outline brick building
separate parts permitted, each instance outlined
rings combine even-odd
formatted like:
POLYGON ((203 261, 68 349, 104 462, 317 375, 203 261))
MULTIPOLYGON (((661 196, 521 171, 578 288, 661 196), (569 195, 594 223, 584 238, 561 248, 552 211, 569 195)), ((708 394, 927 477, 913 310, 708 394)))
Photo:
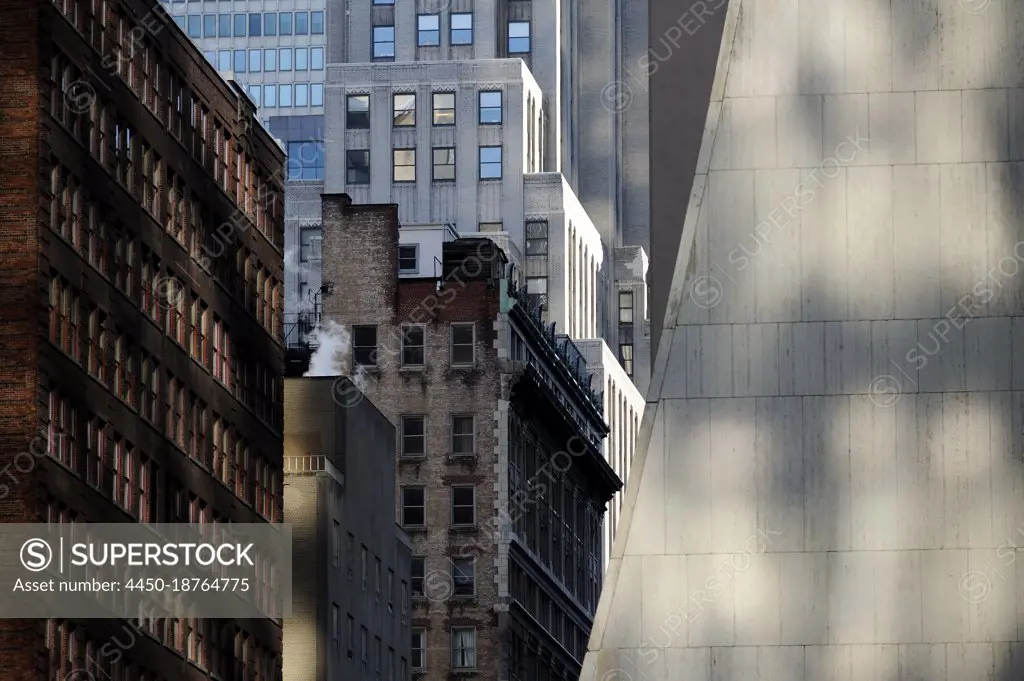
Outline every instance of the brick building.
MULTIPOLYGON (((4 79, 0 98, 0 230, 0 345, 0 466, 5 478, 0 494, 2 522, 280 522, 282 513, 282 239, 282 151, 252 120, 251 104, 217 73, 159 7, 148 0, 0 1, 0 59, 4 79)), ((209 678, 280 680, 281 627, 273 620, 147 619, 0 620, 0 677, 28 681, 81 678, 168 680, 209 678), (124 649, 113 655, 100 654, 113 635, 124 649)))
POLYGON ((460 238, 447 226, 437 226, 433 243, 420 225, 417 267, 406 267, 399 246, 398 208, 394 205, 353 205, 347 195, 326 195, 324 199, 324 279, 334 293, 324 297, 323 316, 343 326, 351 337, 340 361, 370 399, 397 426, 398 496, 396 517, 412 538, 412 626, 411 667, 415 678, 446 680, 451 673, 473 672, 480 679, 574 679, 578 675, 601 583, 602 529, 605 507, 622 483, 602 456, 601 443, 608 431, 603 419, 601 398, 590 390, 587 366, 568 338, 541 324, 539 312, 529 306, 501 249, 486 237, 460 238), (428 274, 399 276, 400 269, 428 274))

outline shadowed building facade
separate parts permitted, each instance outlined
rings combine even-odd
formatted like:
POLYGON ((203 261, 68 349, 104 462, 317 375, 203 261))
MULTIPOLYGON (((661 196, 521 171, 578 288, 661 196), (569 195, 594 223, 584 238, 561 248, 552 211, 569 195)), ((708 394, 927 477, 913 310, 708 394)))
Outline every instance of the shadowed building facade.
POLYGON ((1021 352, 1024 173, 1020 115, 1024 83, 1018 27, 1024 22, 1024 4, 946 0, 731 0, 695 26, 681 9, 651 3, 652 47, 677 19, 691 28, 652 76, 652 235, 655 362, 637 451, 583 672, 582 681, 769 681, 1020 679, 1024 674, 1020 624, 1024 621, 1024 592, 1015 566, 1024 518, 1022 451, 1024 376, 1012 359, 1021 352))

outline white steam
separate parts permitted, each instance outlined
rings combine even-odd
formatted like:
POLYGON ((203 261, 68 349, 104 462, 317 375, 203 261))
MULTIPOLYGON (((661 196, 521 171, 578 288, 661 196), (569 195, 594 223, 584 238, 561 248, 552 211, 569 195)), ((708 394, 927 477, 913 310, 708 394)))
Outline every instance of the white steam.
POLYGON ((306 377, 327 377, 344 375, 344 361, 351 347, 350 336, 344 327, 330 320, 324 320, 311 331, 309 337, 309 343, 319 345, 311 358, 308 371, 303 375, 306 377))

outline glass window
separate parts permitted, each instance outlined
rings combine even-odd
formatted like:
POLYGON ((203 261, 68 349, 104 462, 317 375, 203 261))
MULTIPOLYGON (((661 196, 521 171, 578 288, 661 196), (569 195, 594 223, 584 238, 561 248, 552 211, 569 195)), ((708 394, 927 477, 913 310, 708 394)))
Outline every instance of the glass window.
POLYGON ((203 17, 203 38, 217 37, 217 15, 213 14, 205 14, 203 17))
POLYGON ((473 15, 470 13, 454 13, 450 15, 450 43, 453 45, 471 45, 473 41, 473 15))
POLYGON ((304 47, 296 47, 294 50, 294 69, 297 71, 304 71, 308 70, 308 48, 304 47))
POLYGON ((294 35, 308 35, 309 29, 308 12, 304 11, 296 11, 294 14, 294 35))
POLYGON ((261 64, 262 50, 258 49, 249 50, 249 72, 261 72, 261 64))
POLYGON ((424 582, 426 571, 426 558, 423 556, 413 556, 411 559, 411 568, 410 575, 411 579, 410 590, 413 598, 420 598, 424 597, 424 582))
POLYGON ((398 246, 398 261, 400 273, 418 273, 418 245, 414 244, 398 246))
POLYGON ((223 71, 231 71, 231 50, 219 50, 217 56, 218 57, 217 66, 218 70, 223 71))
POLYGON ((203 53, 205 58, 209 61, 212 65, 216 63, 216 51, 204 51, 203 53))
POLYGON ((233 37, 242 37, 246 36, 247 22, 247 14, 233 14, 233 37))
POLYGON ((277 52, 276 48, 269 48, 264 50, 263 58, 264 66, 264 70, 269 72, 276 71, 277 56, 277 52))
POLYGON ((451 635, 452 667, 458 669, 471 669, 475 668, 475 653, 476 633, 475 629, 452 628, 451 635))
POLYGON ((520 21, 510 21, 508 24, 508 54, 521 54, 530 52, 530 22, 520 21))
POLYGON ((396 1, 392 0, 373 0, 372 4, 377 5, 394 5, 396 1))
POLYGON ((294 103, 296 107, 303 107, 308 106, 308 84, 304 83, 296 83, 294 86, 294 103))
POLYGON ((528 221, 526 224, 526 255, 546 255, 548 251, 548 223, 545 221, 528 221))
POLYGON ((277 105, 276 98, 276 85, 272 84, 264 84, 263 91, 264 107, 276 107, 277 105))
POLYGON ((175 22, 183 31, 187 31, 186 23, 187 17, 184 15, 178 15, 173 18, 175 22))
POLYGON ((481 146, 479 149, 479 175, 480 179, 500 179, 502 176, 502 148, 499 146, 481 146))
POLYGON ((348 184, 362 185, 369 184, 370 179, 369 166, 369 150, 346 150, 346 163, 347 167, 346 182, 348 184))
POLYGON ((288 47, 279 48, 278 59, 279 57, 279 71, 292 71, 292 48, 288 47))
POLYGON ((234 50, 234 71, 241 73, 246 72, 246 50, 234 50))
POLYGON ((416 180, 416 149, 393 149, 393 182, 412 182, 416 180))
POLYGON ((475 488, 472 486, 452 486, 451 491, 452 513, 451 524, 457 526, 469 526, 475 524, 475 488))
POLYGON ((633 293, 630 291, 619 291, 619 324, 633 324, 633 293))
POLYGON ((190 38, 202 38, 202 19, 201 15, 195 14, 187 15, 187 33, 190 38))
POLYGON ((475 354, 475 324, 471 323, 452 323, 450 330, 450 339, 451 351, 450 360, 453 365, 470 365, 474 364, 475 354))
POLYGON ((266 12, 263 16, 263 31, 265 36, 277 36, 277 14, 274 12, 266 12))
POLYGON ((412 629, 411 660, 411 668, 418 671, 426 669, 426 653, 427 649, 426 640, 426 631, 423 629, 412 629))
POLYGON ((283 12, 278 14, 278 23, 279 35, 284 36, 288 36, 292 35, 292 12, 283 12))
POLYGON ((475 418, 471 415, 465 416, 453 416, 451 422, 451 453, 455 455, 473 455, 475 452, 475 418))
POLYGON ((320 35, 324 34, 324 11, 312 11, 310 14, 310 33, 314 35, 320 35))
POLYGON ((432 94, 433 125, 455 125, 455 93, 447 92, 441 93, 440 92, 432 94))
POLYGON ((363 366, 376 366, 377 362, 377 330, 376 326, 353 326, 353 360, 356 365, 363 366))
POLYGON ((310 106, 324 106, 323 97, 323 84, 319 83, 311 84, 310 93, 310 106))
POLYGON ((278 105, 281 107, 292 107, 292 84, 279 84, 278 89, 278 105))
POLYGON ((369 129, 370 125, 369 100, 369 95, 349 95, 347 98, 346 121, 346 129, 369 129))
POLYGON ((402 507, 402 526, 421 527, 425 525, 425 488, 421 486, 413 487, 402 487, 401 491, 402 507))
POLYGON ((389 26, 373 26, 373 57, 376 59, 393 59, 395 55, 395 30, 393 25, 389 26))
POLYGON ((479 123, 484 124, 498 124, 502 123, 502 91, 483 91, 479 93, 479 123))
POLYGON ((261 86, 257 85, 248 85, 248 91, 250 96, 258 107, 261 105, 261 86))
POLYGON ((218 14, 218 37, 231 37, 231 14, 218 14))
POLYGON ((434 181, 447 181, 455 179, 455 148, 434 148, 432 158, 432 176, 434 181))
POLYGON ((438 46, 440 43, 440 18, 438 14, 422 14, 418 16, 418 46, 438 46))
POLYGON ((287 146, 288 160, 287 166, 288 170, 288 180, 322 180, 324 173, 324 144, 320 141, 308 141, 306 142, 289 142, 287 146))
POLYGON ((471 557, 452 558, 452 564, 453 596, 463 598, 475 596, 475 559, 471 557))
POLYGON ((402 415, 401 420, 401 456, 406 457, 422 457, 426 455, 425 442, 425 417, 421 416, 408 416, 402 415))
POLYGON ((393 94, 393 126, 398 127, 415 126, 416 120, 416 98, 415 94, 393 94))
POLYGON ((258 13, 249 13, 249 36, 258 37, 262 35, 262 14, 258 13))
POLYGON ((324 47, 312 47, 310 50, 310 69, 316 71, 324 69, 324 47))

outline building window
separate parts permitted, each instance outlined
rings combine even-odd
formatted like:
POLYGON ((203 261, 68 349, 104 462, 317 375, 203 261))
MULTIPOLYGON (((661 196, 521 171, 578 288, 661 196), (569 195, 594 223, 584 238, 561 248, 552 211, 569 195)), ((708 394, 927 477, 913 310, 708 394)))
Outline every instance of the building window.
POLYGON ((416 179, 416 149, 393 149, 393 182, 414 182, 416 179))
POLYGON ((292 71, 292 49, 288 47, 286 48, 279 48, 278 53, 279 71, 292 71))
POLYGON ((619 347, 619 358, 625 372, 629 378, 633 376, 633 344, 621 344, 619 347))
POLYGON ((203 38, 209 38, 216 37, 217 31, 217 15, 213 14, 203 15, 203 38))
POLYGON ((410 244, 408 245, 400 245, 398 248, 398 258, 399 272, 403 274, 414 273, 418 273, 418 244, 410 244))
POLYGON ((455 93, 449 92, 438 92, 432 94, 433 125, 438 126, 446 126, 455 124, 455 93))
POLYGON ((479 124, 501 124, 503 119, 502 110, 502 91, 483 91, 479 93, 479 124))
POLYGON ((313 35, 320 35, 324 34, 324 11, 312 11, 310 14, 310 33, 313 35))
POLYGON ((249 16, 249 36, 256 37, 260 37, 262 34, 262 15, 258 13, 251 13, 249 16))
POLYGON ((470 13, 454 13, 450 15, 450 43, 453 45, 471 45, 473 41, 473 15, 470 13))
POLYGON ((376 326, 363 326, 353 326, 353 358, 356 365, 369 367, 376 366, 377 362, 377 330, 376 326))
POLYGON ((323 96, 324 90, 324 83, 312 83, 310 90, 310 102, 311 106, 323 106, 324 104, 323 96))
POLYGON ((475 417, 471 415, 457 415, 452 416, 451 427, 451 453, 454 455, 473 455, 475 452, 475 417))
POLYGON ((395 4, 394 0, 373 0, 373 5, 393 5, 395 4))
POLYGON ((231 37, 231 33, 232 23, 230 14, 218 14, 218 37, 231 37))
POLYGON ((425 416, 401 416, 401 456, 409 458, 419 458, 425 456, 425 416))
POLYGON ((309 262, 310 260, 319 258, 319 253, 314 253, 314 242, 321 236, 322 230, 319 228, 302 228, 300 231, 300 262, 309 262))
POLYGON ((440 42, 440 18, 438 14, 422 14, 418 16, 418 46, 422 47, 431 46, 439 46, 440 42))
POLYGON ((249 50, 249 58, 248 69, 250 73, 257 73, 261 71, 262 54, 262 50, 258 49, 249 50))
POLYGON ((373 26, 373 59, 394 59, 395 55, 395 29, 393 25, 385 26, 373 26))
POLYGON ((476 633, 475 629, 457 628, 452 628, 451 635, 452 667, 456 669, 475 669, 475 653, 476 633))
POLYGON ((633 293, 630 291, 619 291, 619 324, 633 324, 633 293))
POLYGON ((452 511, 451 522, 453 526, 475 526, 475 487, 471 486, 453 486, 451 489, 451 495, 452 511))
POLYGON ((382 592, 382 566, 380 558, 375 558, 375 590, 376 600, 380 603, 382 592))
POLYGON ((402 486, 401 491, 402 513, 402 525, 405 527, 425 527, 425 488, 421 486, 410 487, 402 486))
POLYGON ((526 21, 510 21, 508 24, 508 54, 524 54, 530 52, 530 22, 526 21))
POLYGON ((354 656, 354 643, 355 621, 353 615, 347 615, 347 659, 352 660, 354 656))
POLYGON ((475 596, 475 558, 470 557, 452 558, 452 572, 453 590, 452 595, 457 598, 470 598, 475 596))
POLYGON ((304 47, 294 47, 294 69, 297 71, 304 71, 308 70, 308 49, 304 47))
POLYGON ((411 592, 412 598, 423 598, 425 594, 424 589, 425 570, 426 558, 422 556, 413 556, 411 559, 411 592))
POLYGON ((337 650, 340 646, 340 611, 337 604, 332 604, 332 647, 337 650))
POLYGON ((288 36, 292 35, 292 12, 283 12, 279 14, 279 34, 282 36, 288 36))
POLYGON ((292 107, 292 84, 288 83, 289 84, 279 84, 278 87, 279 92, 278 99, 280 107, 292 107))
POLYGON ((274 12, 268 12, 264 14, 263 20, 264 36, 277 36, 277 14, 274 12))
POLYGON ((246 37, 247 19, 247 14, 233 14, 233 37, 246 37))
POLYGON ((296 83, 294 86, 295 97, 294 98, 294 103, 296 107, 304 107, 309 105, 308 97, 308 91, 309 85, 305 83, 296 83))
POLYGON ((547 277, 527 277, 526 282, 526 291, 528 300, 532 307, 539 308, 546 311, 547 293, 547 277))
POLYGON ((270 108, 276 107, 277 97, 276 98, 277 89, 275 84, 263 84, 263 105, 270 108))
POLYGON ((498 146, 481 146, 479 149, 479 175, 480 179, 500 179, 502 176, 502 147, 498 146))
POLYGON ((219 50, 217 54, 217 67, 219 71, 228 71, 232 70, 231 60, 232 58, 232 54, 231 50, 219 50))
POLYGON ((388 569, 386 590, 387 598, 387 606, 389 613, 393 613, 394 591, 394 572, 392 569, 388 569))
POLYGON ((367 591, 368 575, 368 550, 366 546, 362 544, 361 549, 361 585, 363 593, 367 591))
POLYGON ((202 16, 197 14, 187 15, 187 33, 190 38, 197 39, 202 37, 202 16))
POLYGON ((307 141, 303 142, 288 142, 287 176, 289 180, 322 180, 324 176, 324 144, 320 141, 307 141))
POLYGON ((393 126, 400 127, 415 126, 416 120, 416 98, 415 94, 393 94, 393 126))
POLYGON ((314 71, 320 71, 324 70, 324 47, 312 47, 310 50, 310 69, 314 71))
POLYGON ((368 661, 368 631, 366 627, 361 627, 360 637, 361 639, 360 643, 361 649, 361 661, 364 668, 367 667, 368 661))
POLYGON ((427 649, 426 642, 426 631, 423 629, 412 629, 412 636, 411 653, 412 669, 415 671, 422 671, 426 670, 426 653, 427 649))
POLYGON ((425 362, 424 333, 425 335, 424 326, 420 325, 410 325, 402 327, 402 366, 424 366, 425 362))
POLYGON ((370 125, 369 95, 347 95, 346 122, 346 129, 369 129, 370 125))
POLYGON ((452 365, 473 365, 475 361, 475 323, 452 323, 450 329, 450 345, 451 349, 450 360, 452 365))
POLYGON ((298 11, 294 13, 294 26, 295 30, 294 34, 297 36, 304 35, 308 35, 309 30, 308 17, 308 12, 304 11, 298 11))
POLYGON ((432 151, 432 178, 436 181, 450 181, 455 179, 455 148, 450 147, 446 148, 434 148, 432 151))
POLYGON ((339 521, 333 521, 332 542, 332 562, 335 567, 339 566, 340 562, 341 544, 341 527, 339 521))
POLYGON ((503 223, 499 222, 480 222, 478 226, 479 231, 483 233, 488 233, 503 232, 503 223))
POLYGON ((547 255, 548 251, 548 223, 545 221, 528 221, 526 224, 526 255, 547 255))
POLYGON ((242 73, 246 72, 247 61, 246 56, 246 50, 235 50, 234 53, 233 64, 235 72, 242 73))
POLYGON ((369 184, 370 180, 369 158, 370 154, 369 150, 346 150, 346 164, 347 168, 346 177, 346 184, 359 185, 369 184))

